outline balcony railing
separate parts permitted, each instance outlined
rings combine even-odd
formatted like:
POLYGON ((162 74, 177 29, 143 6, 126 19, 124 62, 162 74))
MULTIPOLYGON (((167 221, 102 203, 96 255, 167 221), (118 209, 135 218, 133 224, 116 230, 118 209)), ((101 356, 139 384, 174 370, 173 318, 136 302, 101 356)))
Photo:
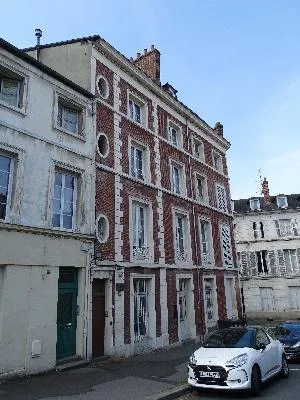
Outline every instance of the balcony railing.
POLYGON ((137 246, 133 246, 133 258, 136 260, 147 260, 150 258, 149 251, 149 247, 143 246, 139 247, 137 246))

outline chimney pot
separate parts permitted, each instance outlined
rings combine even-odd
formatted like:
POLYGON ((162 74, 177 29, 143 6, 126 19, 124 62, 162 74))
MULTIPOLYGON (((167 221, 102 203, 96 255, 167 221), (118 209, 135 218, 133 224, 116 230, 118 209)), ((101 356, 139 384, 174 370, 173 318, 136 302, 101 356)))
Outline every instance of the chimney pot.
POLYGON ((264 199, 265 203, 267 204, 271 203, 271 201, 269 191, 268 180, 267 182, 266 177, 264 177, 264 179, 262 183, 262 192, 264 199))
POLYGON ((219 122, 218 121, 215 125, 214 130, 219 136, 223 136, 223 124, 222 124, 219 122))
POLYGON ((151 47, 151 51, 155 49, 155 47, 152 43, 151 47))
POLYGON ((144 49, 144 55, 148 54, 147 53, 147 49, 144 49))
POLYGON ((137 53, 137 58, 140 58, 141 57, 141 53, 137 53))
POLYGON ((130 57, 130 61, 133 62, 133 57, 130 57))
POLYGON ((137 57, 134 61, 134 64, 139 68, 150 78, 155 82, 160 85, 160 54, 158 50, 156 50, 153 44, 151 47, 151 51, 147 51, 147 49, 144 49, 144 53, 142 57, 141 58, 141 53, 137 53, 137 57))

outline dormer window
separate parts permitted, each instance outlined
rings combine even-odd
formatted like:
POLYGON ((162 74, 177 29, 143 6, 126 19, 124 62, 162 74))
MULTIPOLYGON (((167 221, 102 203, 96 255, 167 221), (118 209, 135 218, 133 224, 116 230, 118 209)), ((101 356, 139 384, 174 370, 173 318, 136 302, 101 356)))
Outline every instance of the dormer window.
POLYGON ((288 207, 287 198, 286 196, 277 196, 277 204, 278 208, 286 208, 288 207))
POLYGON ((250 206, 251 210, 260 210, 260 200, 258 199, 250 199, 250 206))

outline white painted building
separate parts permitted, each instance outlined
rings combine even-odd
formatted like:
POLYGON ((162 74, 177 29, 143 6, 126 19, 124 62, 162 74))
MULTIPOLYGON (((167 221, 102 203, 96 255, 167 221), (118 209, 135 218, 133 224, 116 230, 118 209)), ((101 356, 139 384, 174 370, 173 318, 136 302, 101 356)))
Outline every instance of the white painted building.
POLYGON ((268 182, 264 179, 262 187, 263 197, 255 197, 248 199, 234 200, 234 213, 236 245, 241 275, 241 283, 244 299, 245 309, 248 321, 261 319, 262 320, 272 319, 277 320, 300 318, 300 203, 300 194, 269 196, 268 182))
POLYGON ((87 309, 88 271, 93 244, 94 224, 94 149, 95 143, 94 126, 93 95, 0 38, 0 377, 39 372, 54 368, 58 359, 72 356, 85 357, 88 326, 87 309))

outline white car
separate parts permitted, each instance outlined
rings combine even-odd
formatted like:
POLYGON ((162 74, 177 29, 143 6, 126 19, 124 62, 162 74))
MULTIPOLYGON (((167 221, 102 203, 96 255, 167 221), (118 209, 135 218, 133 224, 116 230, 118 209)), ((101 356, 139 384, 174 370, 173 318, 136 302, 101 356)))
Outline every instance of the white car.
POLYGON ((289 368, 284 351, 284 346, 277 340, 268 335, 261 327, 240 327, 238 328, 232 328, 220 329, 213 332, 208 336, 200 348, 194 352, 190 358, 188 368, 188 384, 195 388, 202 388, 223 389, 232 390, 251 389, 254 395, 259 395, 262 383, 277 374, 285 378, 289 377, 289 368))

